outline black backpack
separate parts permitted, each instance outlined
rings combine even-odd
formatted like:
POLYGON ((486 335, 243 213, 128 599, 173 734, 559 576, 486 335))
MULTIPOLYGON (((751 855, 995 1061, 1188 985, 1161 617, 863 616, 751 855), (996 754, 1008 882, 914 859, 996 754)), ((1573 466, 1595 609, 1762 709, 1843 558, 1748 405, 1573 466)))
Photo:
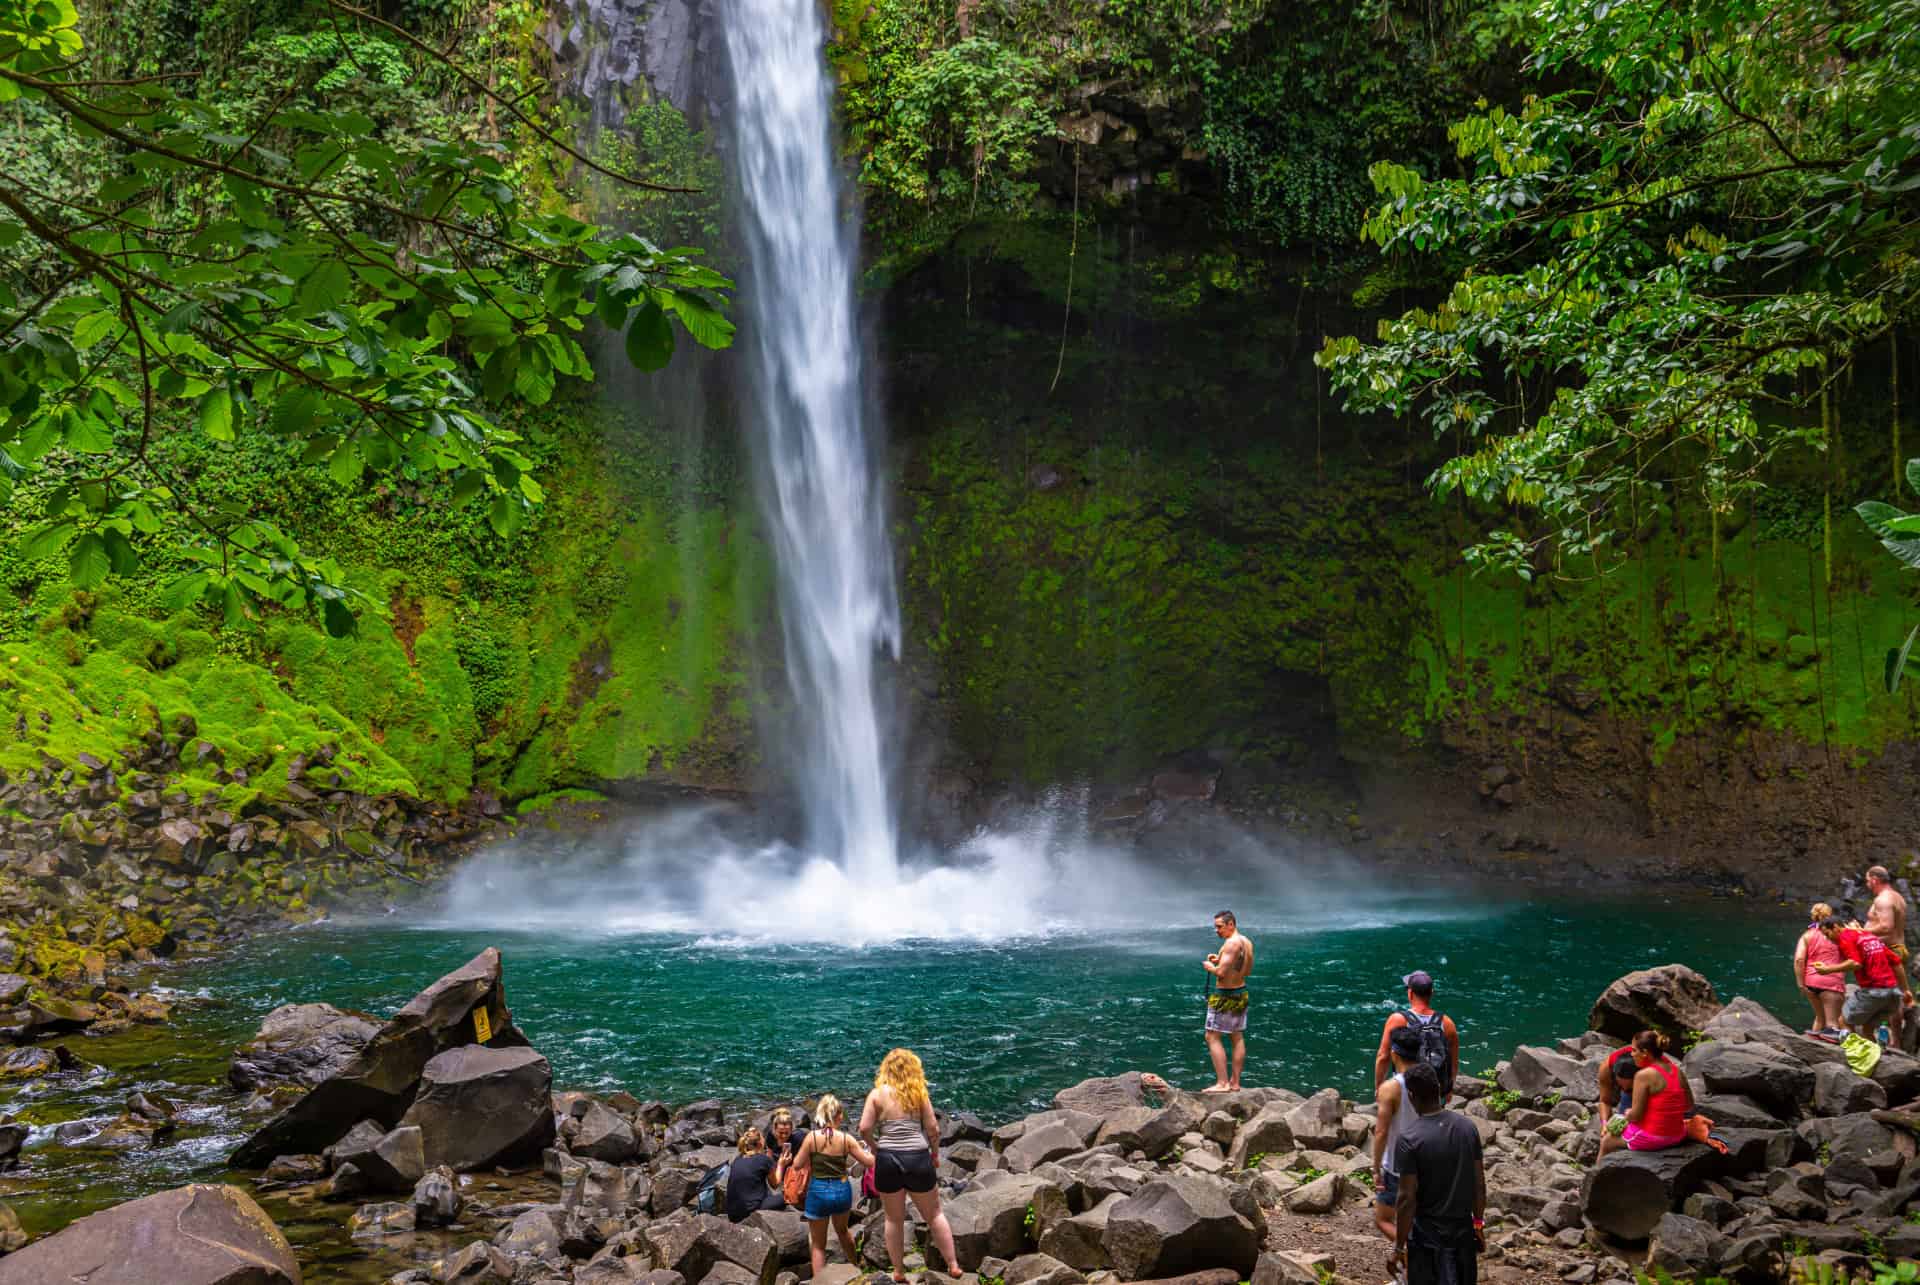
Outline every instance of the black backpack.
POLYGON ((1403 1012, 1409 1026, 1419 1038, 1419 1060, 1433 1068, 1439 1080, 1443 1100, 1451 1094, 1453 1085, 1453 1065, 1444 1030, 1444 1015, 1436 1012, 1424 1018, 1409 1008, 1403 1012))

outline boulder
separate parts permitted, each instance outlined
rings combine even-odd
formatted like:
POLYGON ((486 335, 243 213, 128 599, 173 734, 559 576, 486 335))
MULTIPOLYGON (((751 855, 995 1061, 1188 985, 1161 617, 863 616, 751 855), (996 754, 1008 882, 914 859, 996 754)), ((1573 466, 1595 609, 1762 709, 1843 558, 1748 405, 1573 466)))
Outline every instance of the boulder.
POLYGON ((1342 1145, 1340 1128, 1345 1114, 1338 1091, 1330 1088, 1322 1090, 1285 1113, 1284 1118, 1296 1145, 1303 1148, 1330 1151, 1342 1145))
POLYGON ((512 1257, 544 1257, 560 1253, 561 1228, 553 1213, 542 1206, 519 1213, 509 1225, 497 1232, 493 1239, 494 1245, 512 1257))
POLYGON ((1319 1285, 1323 1282, 1335 1279, 1336 1260, 1330 1254, 1305 1250, 1284 1250, 1261 1254, 1248 1285, 1319 1285))
POLYGON ((236 1050, 227 1074, 231 1085, 245 1092, 289 1083, 309 1089, 342 1071, 380 1030, 380 1023, 364 1015, 345 1011, 324 1003, 284 1005, 267 1014, 253 1040, 236 1050))
POLYGON ((1287 1117, 1292 1109, 1276 1103, 1260 1110, 1239 1128, 1227 1153, 1228 1166, 1235 1170, 1245 1169, 1254 1163, 1253 1157, 1263 1155, 1283 1155, 1293 1150, 1297 1144, 1287 1117))
POLYGON ((472 1043, 478 1031, 474 1013, 484 1011, 490 1049, 525 1047, 526 1040, 513 1024, 503 999, 499 950, 489 947, 418 994, 367 1041, 358 1054, 257 1130, 229 1158, 235 1168, 259 1168, 276 1155, 318 1151, 338 1137, 347 1122, 371 1119, 389 1127, 399 1124, 415 1098, 425 1066, 440 1053, 472 1043))
POLYGON ((1085 1148, 1087 1141, 1081 1134, 1064 1122, 1050 1121, 1036 1128, 1030 1127, 1003 1152, 1008 1167, 1017 1173, 1030 1172, 1036 1165, 1080 1152, 1085 1148))
POLYGON ((244 1191, 232 1186, 193 1184, 149 1195, 88 1216, 0 1260, 0 1285, 40 1285, 44 1282, 86 1281, 89 1285, 219 1285, 300 1285, 302 1276, 288 1242, 265 1212, 244 1191))
POLYGON ((8 1205, 0 1204, 0 1255, 9 1254, 24 1247, 30 1239, 19 1219, 17 1213, 8 1205))
POLYGON ((1582 1186, 1582 1209, 1587 1222, 1604 1232, 1628 1240, 1646 1240, 1664 1215, 1675 1209, 1718 1171, 1719 1154, 1700 1143, 1686 1143, 1669 1149, 1643 1152, 1616 1151, 1590 1169, 1582 1186))
POLYGON ((1667 1213, 1660 1218, 1651 1235, 1646 1265, 1650 1268, 1664 1271, 1673 1276, 1693 1279, 1705 1277, 1719 1262, 1722 1238, 1713 1226, 1701 1220, 1681 1214, 1667 1213))
POLYGON ((1756 1101, 1779 1118, 1792 1119, 1814 1095, 1815 1072, 1803 1062, 1758 1041, 1737 1044, 1714 1040, 1700 1043, 1687 1053, 1681 1064, 1698 1091, 1702 1084, 1708 1093, 1742 1095, 1756 1101))
POLYGON ((1886 1089, 1874 1080, 1859 1075, 1844 1065, 1824 1065, 1814 1069, 1815 1085, 1812 1099, 1813 1111, 1820 1116, 1831 1117, 1883 1109, 1888 1105, 1886 1089))
POLYGON ((808 1236, 805 1223, 798 1211, 783 1208, 757 1210, 746 1219, 744 1225, 759 1231, 774 1243, 778 1264, 786 1266, 809 1262, 808 1236))
POLYGON ((515 1279, 514 1261, 506 1254, 484 1241, 474 1241, 458 1251, 436 1262, 434 1266, 434 1280, 461 1285, 507 1285, 515 1279))
POLYGON ((639 1150, 634 1131, 625 1119, 599 1102, 591 1102, 579 1119, 577 1131, 568 1148, 574 1155, 622 1165, 637 1158, 639 1150))
POLYGON ((414 1127, 403 1127, 384 1132, 376 1138, 363 1141, 357 1126, 351 1142, 344 1141, 329 1152, 335 1165, 351 1164, 364 1176, 367 1191, 410 1191, 427 1171, 421 1130, 414 1127))
POLYGON ((1336 1209, 1346 1190, 1345 1177, 1339 1173, 1326 1173, 1312 1181, 1287 1192, 1283 1199, 1287 1212, 1298 1215, 1325 1215, 1336 1209))
POLYGON ((1095 1139, 1099 1144, 1114 1143, 1127 1152, 1139 1150, 1152 1159, 1163 1155, 1185 1134, 1195 1130, 1205 1118, 1205 1113, 1191 1095, 1174 1096, 1163 1108, 1146 1106, 1125 1108, 1105 1116, 1095 1139))
POLYGON ((727 1263, 744 1270, 761 1285, 772 1285, 779 1261, 774 1241, 762 1232, 743 1223, 736 1225, 721 1216, 685 1213, 649 1224, 641 1233, 652 1254, 656 1267, 676 1271, 689 1281, 702 1281, 718 1264, 727 1263))
POLYGON ((974 1271, 987 1256, 1011 1259, 1027 1249, 1026 1209, 1049 1184, 1034 1175, 999 1175, 1001 1180, 992 1184, 978 1183, 947 1204, 945 1210, 953 1233, 957 1257, 963 1270, 974 1271))
POLYGON ((1103 1243, 1112 1208, 1125 1197, 1117 1193, 1108 1196, 1084 1212, 1052 1222, 1039 1237, 1040 1251, 1082 1272, 1105 1270, 1111 1266, 1103 1243))
POLYGON ((459 1191, 459 1183, 452 1170, 444 1165, 426 1172, 415 1185, 411 1199, 416 1225, 422 1229, 447 1226, 457 1220, 464 1203, 459 1191))
POLYGON ((531 1048, 470 1045, 442 1052, 425 1063, 417 1096, 399 1123, 421 1130, 426 1166, 446 1165, 465 1171, 539 1154, 555 1138, 555 1121, 550 1107, 551 1071, 547 1060, 531 1048))
POLYGON ((1892 1148, 1896 1145, 1894 1132, 1870 1113, 1863 1112, 1829 1118, 1816 1118, 1803 1121, 1795 1130, 1813 1152, 1826 1158, 1850 1157, 1865 1160, 1876 1153, 1892 1148))
POLYGON ((1824 1221, 1826 1216, 1826 1194, 1824 1177, 1818 1165, 1805 1163, 1773 1171, 1766 1177, 1767 1203, 1780 1218, 1797 1221, 1824 1221))
POLYGON ((1250 1275, 1259 1257, 1267 1227, 1264 1216, 1247 1188, 1205 1178, 1176 1176, 1151 1180, 1130 1196, 1122 1197, 1109 1211, 1103 1244, 1113 1268, 1122 1279, 1135 1280, 1176 1275, 1208 1268, 1231 1268, 1241 1280, 1250 1275))
POLYGON ((1871 1074, 1871 1078, 1885 1090, 1890 1105, 1901 1105, 1920 1097, 1920 1060, 1899 1051, 1890 1048, 1883 1051, 1871 1074))
POLYGON ((415 1210, 411 1202, 386 1202, 361 1206, 348 1220, 349 1237, 356 1240, 370 1239, 413 1232, 416 1228, 415 1210))
POLYGON ((1054 1109, 1076 1111, 1100 1117, 1109 1117, 1123 1110, 1142 1108, 1149 1105, 1141 1073, 1129 1072, 1117 1076, 1086 1079, 1055 1094, 1051 1104, 1054 1109))
POLYGON ((1721 1041, 1736 1041, 1740 1039, 1753 1039, 1773 1046, 1776 1039, 1796 1040, 1801 1038, 1796 1031, 1756 1001, 1744 996, 1735 996, 1700 1029, 1709 1039, 1721 1041))
POLYGON ((1719 1126, 1756 1129, 1779 1128, 1785 1124, 1769 1107, 1747 1096, 1736 1094, 1701 1094, 1696 1091, 1695 1109, 1719 1126))
POLYGON ((1005 1285, 1080 1285, 1086 1278, 1079 1270, 1044 1253, 1033 1253, 1020 1256, 1010 1263, 1003 1277, 1005 1285))
POLYGON ((1723 1007, 1708 979, 1685 965, 1671 964, 1632 972, 1610 984, 1596 1000, 1589 1014, 1589 1028, 1620 1040, 1629 1040, 1644 1029, 1658 1029, 1676 1036, 1692 1030, 1702 1030, 1723 1007))
POLYGON ((1522 1045, 1516 1049, 1511 1059, 1498 1070, 1497 1081, 1500 1088, 1534 1100, 1558 1093, 1563 1099, 1589 1103, 1597 1101, 1597 1062, 1589 1062, 1548 1048, 1522 1045))

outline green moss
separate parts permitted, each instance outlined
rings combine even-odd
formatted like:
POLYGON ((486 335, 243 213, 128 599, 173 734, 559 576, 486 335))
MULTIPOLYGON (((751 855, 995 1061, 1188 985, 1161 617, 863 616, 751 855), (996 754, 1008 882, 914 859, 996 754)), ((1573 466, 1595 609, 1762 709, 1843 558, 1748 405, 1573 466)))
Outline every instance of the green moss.
POLYGON ((536 816, 567 803, 598 803, 606 801, 606 796, 596 791, 578 788, 567 788, 523 799, 515 808, 516 815, 523 817, 536 816))

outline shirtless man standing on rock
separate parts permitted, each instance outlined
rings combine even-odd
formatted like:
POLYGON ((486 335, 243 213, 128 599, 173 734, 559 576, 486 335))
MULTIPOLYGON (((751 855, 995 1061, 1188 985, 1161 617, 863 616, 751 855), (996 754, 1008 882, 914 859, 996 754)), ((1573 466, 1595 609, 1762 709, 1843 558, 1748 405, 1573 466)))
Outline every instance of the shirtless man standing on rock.
POLYGON ((1893 885, 1887 867, 1877 865, 1866 870, 1865 878, 1868 888, 1874 898, 1869 910, 1865 926, 1866 930, 1880 937, 1886 945, 1904 958, 1907 952, 1906 936, 1907 905, 1904 897, 1893 885))
POLYGON ((1203 965, 1212 978, 1213 988, 1208 997, 1205 1024, 1206 1039, 1216 1076, 1215 1083, 1202 1092, 1238 1091, 1246 1054, 1244 1040, 1248 1000, 1246 982, 1254 963, 1254 947, 1250 939, 1239 933, 1233 912, 1225 909, 1214 916, 1215 933, 1224 940, 1219 951, 1208 955, 1203 965), (1231 1035, 1233 1045, 1231 1076, 1221 1035, 1231 1035))

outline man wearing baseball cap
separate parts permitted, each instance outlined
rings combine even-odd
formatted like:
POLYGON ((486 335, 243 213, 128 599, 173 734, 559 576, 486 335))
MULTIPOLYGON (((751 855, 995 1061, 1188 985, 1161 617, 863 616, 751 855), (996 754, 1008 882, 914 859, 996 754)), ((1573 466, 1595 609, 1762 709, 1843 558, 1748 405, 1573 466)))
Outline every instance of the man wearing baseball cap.
POLYGON ((1392 1014, 1385 1020, 1374 1066, 1376 1088, 1393 1075, 1390 1044, 1393 1031, 1405 1027, 1411 1028, 1420 1040, 1422 1061, 1433 1067, 1439 1080, 1443 1102, 1451 1090, 1458 1071, 1459 1033, 1452 1019, 1434 1010, 1432 1003, 1434 980, 1428 972, 1417 969, 1401 978, 1406 993, 1407 1007, 1392 1014))

